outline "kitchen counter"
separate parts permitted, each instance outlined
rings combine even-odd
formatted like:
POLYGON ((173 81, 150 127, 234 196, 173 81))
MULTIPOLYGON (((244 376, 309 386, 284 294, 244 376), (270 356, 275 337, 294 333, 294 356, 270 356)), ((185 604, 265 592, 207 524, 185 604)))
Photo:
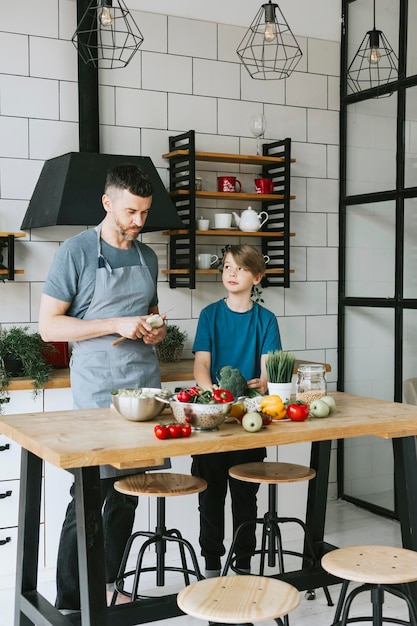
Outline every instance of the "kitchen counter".
MULTIPOLYGON (((164 383, 175 381, 185 381, 194 379, 193 368, 194 359, 185 359, 178 362, 166 363, 160 362, 161 381, 164 383)), ((66 388, 70 387, 70 379, 69 368, 55 369, 52 373, 52 377, 45 385, 44 389, 49 389, 66 388)), ((33 389, 32 380, 29 378, 13 378, 8 387, 8 391, 25 390, 29 390, 33 389)), ((294 368, 294 373, 296 373, 299 365, 302 363, 310 363, 309 361, 301 360, 296 360, 294 368)), ((330 364, 324 364, 327 372, 331 371, 330 364)))

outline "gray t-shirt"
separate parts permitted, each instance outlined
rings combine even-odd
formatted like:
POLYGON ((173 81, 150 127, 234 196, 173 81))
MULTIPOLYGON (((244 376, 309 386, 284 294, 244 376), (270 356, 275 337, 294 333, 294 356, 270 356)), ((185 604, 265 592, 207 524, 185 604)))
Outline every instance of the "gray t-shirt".
MULTIPOLYGON (((94 292, 98 263, 97 230, 89 229, 65 241, 57 250, 42 293, 71 304, 67 314, 73 317, 83 318, 91 302, 94 292)), ((112 268, 141 265, 140 258, 135 246, 125 250, 114 247, 101 240, 101 251, 103 256, 112 268)), ((158 261, 155 252, 145 244, 137 242, 144 260, 150 272, 155 285, 155 293, 148 307, 156 306, 158 302, 157 291, 158 261)))

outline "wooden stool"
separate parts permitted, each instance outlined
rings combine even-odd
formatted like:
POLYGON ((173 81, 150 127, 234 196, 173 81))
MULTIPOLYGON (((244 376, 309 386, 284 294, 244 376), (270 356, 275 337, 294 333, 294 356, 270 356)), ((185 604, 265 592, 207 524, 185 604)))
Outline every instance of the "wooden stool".
MULTIPOLYGON (((222 574, 226 575, 229 567, 234 571, 240 573, 234 564, 236 559, 233 555, 238 536, 243 528, 252 524, 262 525, 262 536, 260 549, 255 550, 254 555, 260 555, 259 575, 264 575, 266 556, 268 567, 275 567, 278 559, 278 569, 279 573, 285 572, 284 555, 290 555, 301 558, 304 562, 308 562, 313 566, 319 562, 319 556, 316 551, 310 533, 304 522, 298 518, 290 517, 279 517, 277 513, 277 484, 305 481, 313 479, 316 474, 315 470, 309 467, 296 464, 280 462, 255 462, 236 465, 229 469, 229 474, 234 478, 242 481, 268 484, 268 510, 262 518, 245 522, 237 528, 228 555, 222 574), (300 526, 304 532, 305 542, 304 553, 283 549, 279 525, 284 523, 294 523, 300 526)), ((328 588, 323 587, 329 607, 333 605, 328 588)), ((309 590, 307 595, 308 599, 314 599, 315 595, 313 590, 309 590)))
POLYGON ((272 578, 246 575, 248 576, 225 576, 207 579, 192 584, 181 590, 177 597, 177 602, 180 609, 191 616, 217 623, 238 624, 245 624, 274 619, 278 624, 282 624, 281 617, 285 616, 299 605, 300 599, 300 592, 290 584, 272 578))
POLYGON ((129 495, 156 497, 157 503, 157 524, 154 532, 140 531, 133 533, 128 540, 115 583, 115 589, 111 603, 115 604, 118 593, 125 595, 133 600, 138 597, 147 597, 138 592, 141 573, 156 571, 156 586, 165 586, 165 571, 178 572, 183 573, 186 586, 190 584, 189 575, 195 576, 200 581, 203 577, 200 570, 195 552, 190 542, 183 538, 179 530, 175 529, 167 530, 165 523, 165 498, 198 493, 206 489, 207 485, 206 481, 200 478, 188 475, 164 472, 150 472, 129 476, 114 483, 114 488, 121 493, 129 495), (181 567, 167 566, 165 562, 166 544, 170 542, 177 543, 181 559, 181 567), (127 563, 134 541, 139 537, 148 538, 142 543, 137 557, 135 570, 126 571, 127 563), (141 567, 146 549, 155 543, 156 565, 149 567, 141 567), (133 575, 132 591, 128 592, 124 588, 125 580, 133 575), (185 549, 187 549, 192 563, 192 568, 188 567, 185 549))
POLYGON ((344 625, 356 621, 372 621, 374 626, 381 625, 384 621, 392 623, 417 625, 417 610, 408 583, 417 582, 417 552, 410 550, 385 546, 364 545, 337 549, 328 553, 322 557, 322 567, 330 573, 344 580, 336 610, 333 625, 338 624, 344 625), (384 593, 389 593, 402 599, 406 602, 409 613, 409 622, 395 618, 383 617, 382 612, 384 597, 384 593), (372 606, 372 616, 348 618, 352 602, 359 593, 370 590, 372 606), (350 581, 364 583, 350 592, 346 598, 348 586, 350 581), (398 584, 401 588, 391 587, 398 584))

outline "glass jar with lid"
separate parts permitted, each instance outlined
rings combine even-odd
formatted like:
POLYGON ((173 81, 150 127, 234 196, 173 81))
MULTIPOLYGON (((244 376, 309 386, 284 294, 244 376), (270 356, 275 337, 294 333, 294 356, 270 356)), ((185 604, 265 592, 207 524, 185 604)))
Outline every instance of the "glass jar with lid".
POLYGON ((314 400, 322 397, 326 395, 326 390, 325 367, 319 364, 300 364, 297 375, 296 388, 296 400, 299 400, 309 404, 314 400))

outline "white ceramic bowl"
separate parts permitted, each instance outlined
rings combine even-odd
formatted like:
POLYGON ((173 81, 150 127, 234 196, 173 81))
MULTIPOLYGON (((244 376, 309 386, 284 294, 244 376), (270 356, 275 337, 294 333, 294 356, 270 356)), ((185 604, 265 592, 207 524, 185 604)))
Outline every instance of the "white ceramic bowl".
POLYGON ((149 421, 156 417, 161 413, 165 406, 164 402, 156 398, 153 394, 162 393, 162 390, 158 388, 141 388, 132 390, 119 390, 112 392, 112 402, 115 409, 125 418, 132 421, 149 421), (149 397, 135 397, 135 393, 139 396, 140 392, 151 395, 149 397))
POLYGON ((230 410, 233 403, 206 404, 194 403, 188 403, 180 402, 175 399, 171 399, 170 404, 174 417, 177 422, 190 424, 194 430, 198 430, 202 431, 207 430, 217 430, 219 425, 223 423, 230 410))

